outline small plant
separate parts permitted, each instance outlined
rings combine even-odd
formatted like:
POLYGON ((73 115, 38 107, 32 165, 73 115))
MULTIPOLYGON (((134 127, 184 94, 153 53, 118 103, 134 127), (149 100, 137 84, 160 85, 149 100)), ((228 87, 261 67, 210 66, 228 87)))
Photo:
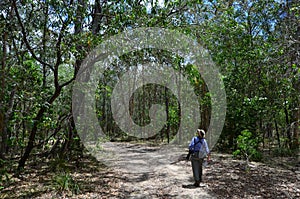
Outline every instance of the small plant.
POLYGON ((285 157, 289 157, 295 155, 295 151, 292 150, 288 148, 284 148, 283 147, 279 148, 275 148, 272 153, 273 153, 274 156, 285 157))
POLYGON ((233 155, 236 157, 240 155, 244 156, 244 157, 246 161, 246 166, 245 170, 248 170, 249 168, 249 161, 250 159, 258 161, 261 160, 262 156, 260 152, 257 150, 259 142, 259 140, 258 138, 254 138, 251 132, 247 130, 245 130, 240 133, 242 134, 238 136, 237 141, 237 150, 233 152, 233 155))
POLYGON ((67 163, 65 159, 61 158, 55 158, 54 160, 50 162, 50 167, 51 171, 57 171, 66 170, 67 168, 67 163))
POLYGON ((55 189, 60 192, 64 192, 65 191, 74 194, 78 194, 80 191, 79 186, 69 173, 65 173, 63 172, 53 178, 53 184, 55 189))
POLYGON ((0 190, 4 189, 5 187, 4 188, 5 184, 6 184, 10 182, 10 179, 9 174, 5 166, 4 168, 3 165, 5 165, 7 162, 4 160, 0 159, 0 190))

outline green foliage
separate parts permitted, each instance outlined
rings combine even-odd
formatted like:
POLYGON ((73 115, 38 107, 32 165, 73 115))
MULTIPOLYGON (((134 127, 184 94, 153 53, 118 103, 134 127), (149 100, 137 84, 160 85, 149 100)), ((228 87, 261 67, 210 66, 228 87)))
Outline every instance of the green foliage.
MULTIPOLYGON (((297 35, 299 23, 299 7, 295 0, 283 4, 278 1, 263 1, 259 3, 244 1, 201 1, 197 0, 183 1, 145 1, 86 1, 57 1, 53 0, 36 3, 39 1, 28 0, 19 2, 15 1, 16 7, 12 13, 9 1, 4 2, 0 18, 0 30, 3 46, 0 55, 3 65, 1 69, 1 86, 2 90, 0 98, 1 110, 6 117, 0 124, 5 123, 6 134, 1 134, 1 138, 7 141, 7 155, 13 158, 23 153, 34 125, 38 123, 36 135, 31 141, 44 150, 48 150, 60 139, 59 146, 71 139, 69 135, 75 131, 70 118, 72 94, 70 86, 64 86, 59 93, 55 93, 59 85, 63 85, 74 78, 81 62, 92 49, 109 37, 125 30, 140 27, 159 27, 178 30, 195 38, 204 48, 208 49, 214 61, 219 68, 226 88, 227 106, 227 118, 221 140, 228 149, 235 145, 234 140, 242 130, 265 132, 264 126, 276 120, 280 140, 285 139, 286 144, 292 140, 282 132, 294 121, 299 121, 299 116, 295 115, 295 110, 299 110, 299 61, 297 57, 299 39, 297 35), (41 109, 46 109, 38 122, 35 118, 41 109), (96 9, 97 3, 101 2, 101 11, 96 9), (21 21, 19 21, 15 11, 19 11, 21 21)), ((185 65, 186 60, 178 55, 159 51, 140 50, 119 58, 120 64, 113 64, 104 73, 99 82, 99 89, 95 94, 98 118, 101 126, 110 137, 124 136, 125 132, 120 132, 111 114, 110 98, 118 78, 131 67, 146 62, 166 63, 185 76, 194 87, 195 93, 199 98, 201 114, 210 117, 211 99, 209 91, 205 91, 205 84, 197 70, 197 66, 192 64, 185 65)), ((165 99, 169 99, 168 123, 171 138, 177 133, 180 125, 180 109, 176 98, 169 90, 167 95, 163 95, 164 88, 145 87, 138 90, 133 97, 135 105, 140 107, 131 109, 132 120, 141 126, 150 123, 149 111, 152 104, 165 105, 165 99)), ((261 155, 257 149, 257 140, 244 132, 238 139, 238 149, 233 154, 246 156, 256 160, 260 159, 261 155)), ((279 156, 292 153, 284 148, 275 150, 279 156)), ((57 161, 52 168, 65 168, 65 162, 57 161)), ((271 124, 270 133, 275 131, 271 124)), ((166 132, 161 132, 162 138, 166 132)), ((189 122, 194 122, 192 117, 189 122)))
POLYGON ((52 172, 53 171, 64 171, 68 170, 68 164, 67 166, 68 162, 65 159, 61 158, 56 158, 50 162, 49 166, 52 172))
POLYGON ((237 150, 233 152, 233 155, 236 157, 242 155, 247 160, 245 161, 253 160, 258 161, 262 159, 262 154, 257 150, 259 142, 259 140, 257 137, 253 137, 253 136, 251 132, 247 130, 244 130, 240 133, 242 134, 238 136, 237 141, 237 150))
POLYGON ((296 154, 296 152, 288 148, 279 147, 281 148, 276 148, 272 150, 272 154, 273 156, 286 157, 290 157, 296 154))
POLYGON ((52 182, 53 185, 55 189, 59 192, 65 192, 65 191, 72 194, 76 194, 80 193, 80 188, 78 184, 72 177, 69 173, 62 172, 57 175, 53 177, 52 182))
POLYGON ((263 158, 263 154, 258 150, 256 150, 252 155, 250 159, 250 160, 257 161, 261 161, 263 158))

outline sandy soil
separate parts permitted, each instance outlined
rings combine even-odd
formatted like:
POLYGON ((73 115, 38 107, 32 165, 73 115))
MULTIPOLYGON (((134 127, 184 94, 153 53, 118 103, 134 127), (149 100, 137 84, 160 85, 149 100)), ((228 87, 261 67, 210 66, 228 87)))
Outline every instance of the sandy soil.
POLYGON ((233 159, 231 155, 212 152, 212 162, 204 169, 203 182, 199 188, 192 187, 193 181, 191 167, 191 163, 184 159, 187 153, 186 149, 168 145, 162 146, 153 146, 145 144, 112 142, 108 142, 97 147, 97 160, 92 156, 88 156, 66 160, 32 160, 27 164, 25 172, 18 177, 14 177, 10 174, 9 181, 5 182, 0 193, 0 198, 37 198, 41 199, 48 198, 96 199, 115 198, 160 198, 164 199, 171 198, 243 198, 276 198, 292 199, 300 198, 300 170, 299 165, 291 164, 294 158, 276 158, 268 159, 269 164, 250 162, 250 168, 246 172, 244 161, 233 159), (61 184, 57 177, 61 177, 67 184, 61 184))

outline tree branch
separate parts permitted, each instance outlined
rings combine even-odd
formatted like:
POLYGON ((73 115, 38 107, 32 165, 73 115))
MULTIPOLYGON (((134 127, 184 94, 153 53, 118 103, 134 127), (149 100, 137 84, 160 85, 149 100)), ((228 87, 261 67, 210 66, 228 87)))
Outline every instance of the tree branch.
POLYGON ((31 54, 34 59, 35 59, 40 63, 44 65, 49 67, 52 71, 53 70, 55 69, 49 64, 45 62, 38 57, 37 56, 34 51, 32 47, 31 47, 27 38, 26 30, 22 22, 22 20, 19 13, 16 3, 16 0, 13 0, 12 4, 16 14, 19 24, 21 28, 22 36, 23 34, 23 39, 27 48, 31 54))

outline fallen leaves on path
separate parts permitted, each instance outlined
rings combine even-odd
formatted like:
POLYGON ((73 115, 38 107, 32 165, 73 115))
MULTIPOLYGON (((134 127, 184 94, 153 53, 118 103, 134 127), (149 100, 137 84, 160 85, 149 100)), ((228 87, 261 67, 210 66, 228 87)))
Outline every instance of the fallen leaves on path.
POLYGON ((246 171, 243 160, 234 160, 231 155, 216 153, 212 153, 212 160, 204 170, 203 182, 199 188, 190 186, 193 182, 190 162, 184 161, 182 157, 186 156, 186 152, 182 149, 169 147, 165 150, 158 146, 151 146, 143 144, 114 143, 113 145, 106 145, 108 150, 121 151, 124 155, 118 156, 119 162, 111 159, 109 163, 103 164, 94 158, 87 156, 75 161, 65 161, 63 169, 51 162, 30 163, 27 167, 25 172, 19 178, 11 177, 10 182, 6 183, 0 194, 0 198, 117 198, 223 198, 300 198, 300 176, 299 167, 283 167, 285 161, 291 159, 274 159, 273 164, 269 165, 261 163, 250 162, 250 169, 246 171), (68 174, 74 185, 78 185, 78 193, 71 189, 60 189, 57 185, 57 176, 68 177, 68 174))

